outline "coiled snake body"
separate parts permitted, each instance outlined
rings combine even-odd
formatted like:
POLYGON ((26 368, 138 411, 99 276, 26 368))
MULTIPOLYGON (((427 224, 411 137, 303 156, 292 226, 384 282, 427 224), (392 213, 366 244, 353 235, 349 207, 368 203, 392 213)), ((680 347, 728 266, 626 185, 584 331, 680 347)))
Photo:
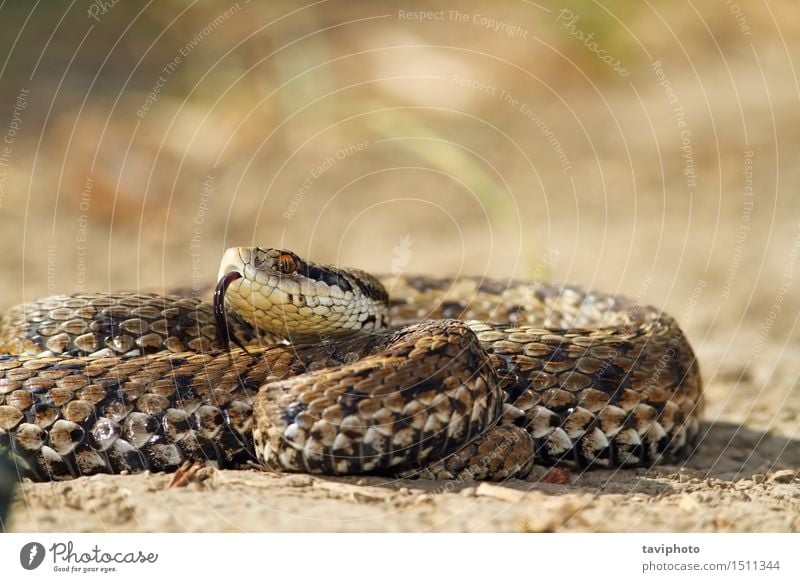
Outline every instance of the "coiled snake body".
POLYGON ((692 349, 674 319, 627 299, 574 288, 470 278, 374 277, 363 272, 316 265, 283 250, 242 247, 226 251, 214 305, 190 298, 127 293, 56 296, 10 309, 0 328, 0 402, 0 446, 11 450, 21 474, 40 481, 106 472, 169 471, 192 459, 236 469, 258 463, 275 470, 334 474, 371 473, 488 479, 524 477, 535 463, 583 467, 639 466, 687 457, 696 444, 702 407, 702 383, 692 349))

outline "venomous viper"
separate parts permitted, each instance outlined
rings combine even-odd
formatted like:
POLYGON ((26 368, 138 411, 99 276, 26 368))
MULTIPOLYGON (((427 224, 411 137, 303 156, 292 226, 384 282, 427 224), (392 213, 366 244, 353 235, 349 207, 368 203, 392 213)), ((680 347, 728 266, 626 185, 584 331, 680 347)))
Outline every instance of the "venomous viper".
POLYGON ((0 446, 11 451, 22 475, 39 481, 99 473, 176 470, 185 460, 198 460, 229 468, 251 467, 254 461, 270 469, 332 474, 375 473, 436 478, 500 479, 526 476, 534 463, 593 467, 640 466, 687 457, 697 443, 703 388, 692 348, 674 320, 655 309, 624 298, 568 287, 477 278, 375 277, 358 270, 316 265, 284 250, 243 247, 226 251, 213 304, 186 297, 128 293, 55 296, 13 308, 3 317, 0 333, 0 407, 0 446))

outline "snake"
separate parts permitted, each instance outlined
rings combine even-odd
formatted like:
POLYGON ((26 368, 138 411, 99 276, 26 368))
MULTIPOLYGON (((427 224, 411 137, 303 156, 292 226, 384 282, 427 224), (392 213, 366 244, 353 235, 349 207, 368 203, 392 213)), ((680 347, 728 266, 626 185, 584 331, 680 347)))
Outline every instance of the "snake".
POLYGON ((19 476, 38 481, 62 480, 101 473, 174 472, 189 460, 222 468, 340 475, 369 474, 408 478, 496 480, 528 477, 536 464, 577 469, 639 467, 687 459, 698 445, 703 406, 702 378, 692 347, 676 320, 660 310, 630 298, 567 285, 474 276, 374 275, 361 270, 313 263, 286 249, 235 246, 224 253, 213 298, 194 293, 165 294, 124 292, 84 293, 50 296, 9 309, 0 324, 0 447, 11 453, 19 476))

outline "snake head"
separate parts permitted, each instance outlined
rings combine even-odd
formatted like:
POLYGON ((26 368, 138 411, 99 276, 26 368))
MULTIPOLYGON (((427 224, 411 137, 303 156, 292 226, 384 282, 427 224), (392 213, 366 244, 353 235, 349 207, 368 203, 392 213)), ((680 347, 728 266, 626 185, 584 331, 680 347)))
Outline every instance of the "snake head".
POLYGON ((220 286, 226 280, 223 303, 246 321, 267 334, 284 338, 294 343, 313 342, 380 330, 386 326, 388 318, 388 294, 376 278, 359 270, 319 265, 301 258, 293 252, 281 249, 252 247, 235 247, 227 250, 223 257, 219 273, 220 286), (237 278, 230 273, 237 273, 242 276, 237 278))

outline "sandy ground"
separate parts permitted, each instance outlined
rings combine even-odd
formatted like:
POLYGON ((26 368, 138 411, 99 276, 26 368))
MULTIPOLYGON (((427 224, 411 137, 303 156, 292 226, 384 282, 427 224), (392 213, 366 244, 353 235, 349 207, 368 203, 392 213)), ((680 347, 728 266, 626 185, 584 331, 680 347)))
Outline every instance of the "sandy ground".
MULTIPOLYGON (((700 449, 684 466, 661 466, 648 470, 599 470, 568 474, 568 483, 550 483, 562 475, 538 467, 527 480, 511 480, 501 483, 394 480, 372 477, 323 477, 206 469, 188 486, 169 489, 170 475, 95 476, 62 483, 22 484, 13 507, 9 531, 165 531, 176 532, 225 531, 374 531, 487 531, 492 532, 623 531, 789 531, 800 532, 800 442, 797 438, 796 419, 800 414, 800 397, 785 390, 797 374, 789 358, 752 370, 723 364, 716 377, 729 380, 710 383, 708 390, 709 415, 718 419, 705 425, 706 432, 700 449), (754 407, 751 395, 762 373, 772 377, 754 407), (741 377, 736 390, 731 390, 734 379, 741 377)), ((714 366, 713 354, 708 354, 706 364, 714 366)))

